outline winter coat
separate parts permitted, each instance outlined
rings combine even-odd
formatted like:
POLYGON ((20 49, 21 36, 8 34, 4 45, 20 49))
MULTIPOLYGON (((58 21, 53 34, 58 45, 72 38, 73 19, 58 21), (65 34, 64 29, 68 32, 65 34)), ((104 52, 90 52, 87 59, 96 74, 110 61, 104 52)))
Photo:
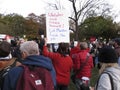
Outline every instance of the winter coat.
MULTIPOLYGON (((23 60, 22 64, 31 65, 39 66, 43 67, 47 69, 51 72, 52 78, 54 82, 54 85, 56 85, 56 77, 55 79, 56 76, 53 66, 50 59, 40 55, 31 55, 33 56, 29 56, 24 60, 23 60)), ((23 70, 23 68, 18 66, 19 67, 15 67, 11 69, 8 73, 5 78, 3 89, 4 90, 16 90, 17 82, 17 81, 23 70)))
MULTIPOLYGON (((120 67, 108 67, 110 68, 107 68, 106 67, 105 72, 108 72, 112 77, 114 90, 120 90, 120 67)), ((100 77, 99 81, 98 82, 98 86, 94 88, 96 89, 94 90, 112 90, 111 87, 110 77, 105 73, 103 73, 100 77)))
POLYGON ((86 62, 87 55, 89 51, 88 51, 88 49, 85 50, 81 50, 78 54, 77 53, 75 59, 74 59, 74 64, 73 64, 73 67, 75 72, 76 71, 79 70, 82 67, 81 71, 79 71, 79 73, 76 75, 76 78, 78 78, 81 79, 84 76, 84 77, 87 77, 90 78, 91 77, 91 72, 93 67, 93 59, 91 55, 89 57, 88 59, 87 62, 86 62), (84 64, 86 62, 86 64, 84 64), (84 65, 84 66, 83 66, 84 65))
POLYGON ((47 46, 44 46, 43 49, 43 55, 47 56, 47 57, 51 58, 53 64, 56 72, 56 80, 58 85, 67 85, 65 86, 69 85, 70 81, 70 75, 72 68, 72 64, 73 66, 72 60, 70 56, 64 56, 66 57, 63 56, 59 53, 48 52, 48 50, 47 46))
POLYGON ((70 55, 72 59, 72 56, 80 51, 80 48, 78 47, 73 47, 72 49, 71 47, 70 54, 70 55))

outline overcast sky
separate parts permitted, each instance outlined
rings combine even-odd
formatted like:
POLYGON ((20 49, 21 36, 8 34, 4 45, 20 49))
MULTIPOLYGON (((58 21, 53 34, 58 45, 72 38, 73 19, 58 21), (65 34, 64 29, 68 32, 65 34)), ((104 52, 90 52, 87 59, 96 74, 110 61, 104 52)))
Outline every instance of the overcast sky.
POLYGON ((0 0, 0 12, 5 14, 12 13, 16 13, 20 14, 24 16, 26 16, 30 13, 32 12, 36 14, 37 15, 41 15, 39 14, 44 13, 44 9, 45 5, 43 1, 42 3, 42 0, 0 0))
MULTIPOLYGON (((17 13, 24 16, 25 17, 30 13, 32 12, 36 14, 37 15, 39 15, 45 13, 46 6, 45 1, 55 1, 53 0, 0 0, 0 13, 5 14, 13 13, 17 13)), ((115 14, 118 14, 119 16, 120 12, 119 14, 120 8, 120 0, 108 0, 108 1, 112 6, 113 4, 113 8, 115 12, 115 14)), ((65 5, 69 5, 67 4, 68 0, 61 0, 65 2, 61 2, 64 3, 65 5)), ((117 19, 116 17, 116 21, 119 22, 120 22, 120 15, 117 19)))

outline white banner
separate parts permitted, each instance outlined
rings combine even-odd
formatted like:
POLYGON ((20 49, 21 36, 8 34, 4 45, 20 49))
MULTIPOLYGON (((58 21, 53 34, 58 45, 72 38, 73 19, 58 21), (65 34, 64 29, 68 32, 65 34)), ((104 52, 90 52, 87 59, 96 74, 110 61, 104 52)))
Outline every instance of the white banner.
POLYGON ((62 10, 51 10, 47 12, 46 15, 46 27, 47 31, 46 29, 48 43, 56 43, 65 42, 69 43, 70 39, 69 32, 69 28, 68 17, 66 12, 62 10))

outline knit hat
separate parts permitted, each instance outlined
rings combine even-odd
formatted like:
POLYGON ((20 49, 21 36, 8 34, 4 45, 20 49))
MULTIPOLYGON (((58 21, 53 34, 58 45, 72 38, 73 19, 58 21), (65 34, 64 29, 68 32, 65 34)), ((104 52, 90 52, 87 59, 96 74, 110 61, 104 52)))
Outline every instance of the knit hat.
POLYGON ((105 47, 101 49, 99 54, 98 59, 100 62, 107 63, 117 63, 118 61, 116 53, 114 49, 110 47, 105 47))

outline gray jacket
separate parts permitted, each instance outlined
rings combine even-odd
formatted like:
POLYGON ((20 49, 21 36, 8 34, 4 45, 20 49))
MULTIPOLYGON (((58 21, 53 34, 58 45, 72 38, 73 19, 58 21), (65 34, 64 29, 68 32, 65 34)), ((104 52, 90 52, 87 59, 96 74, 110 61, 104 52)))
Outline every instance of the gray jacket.
MULTIPOLYGON (((120 67, 108 67, 110 68, 106 68, 105 71, 110 73, 111 77, 112 75, 113 82, 114 86, 113 84, 114 90, 120 90, 120 67)), ((99 82, 98 80, 98 86, 94 88, 96 89, 94 90, 112 90, 111 87, 110 76, 109 78, 108 74, 104 73, 100 76, 99 82)))

